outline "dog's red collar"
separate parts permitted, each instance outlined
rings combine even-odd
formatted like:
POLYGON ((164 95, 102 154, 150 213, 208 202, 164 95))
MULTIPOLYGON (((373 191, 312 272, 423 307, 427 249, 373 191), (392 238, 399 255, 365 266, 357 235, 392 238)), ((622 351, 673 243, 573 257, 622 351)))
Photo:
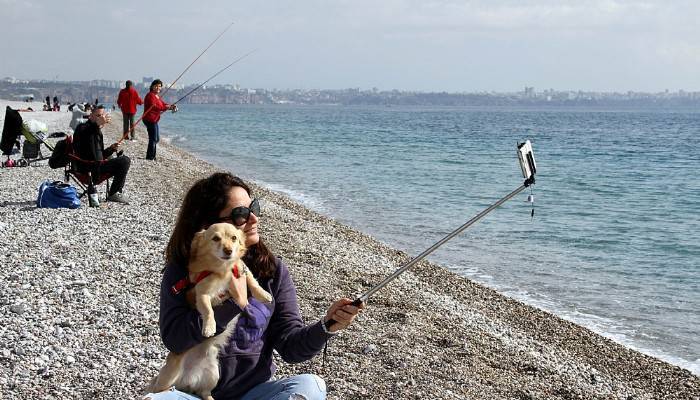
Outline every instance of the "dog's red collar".
POLYGON ((240 278, 240 273, 238 268, 237 263, 234 263, 232 270, 232 272, 233 276, 237 279, 240 278))
MULTIPOLYGON (((194 282, 190 282, 189 275, 182 279, 176 282, 171 288, 171 292, 176 295, 177 295, 183 291, 189 289, 197 284, 213 272, 207 271, 203 271, 197 275, 194 282)), ((240 277, 239 267, 238 269, 237 263, 234 263, 232 270, 233 275, 236 279, 240 277)))

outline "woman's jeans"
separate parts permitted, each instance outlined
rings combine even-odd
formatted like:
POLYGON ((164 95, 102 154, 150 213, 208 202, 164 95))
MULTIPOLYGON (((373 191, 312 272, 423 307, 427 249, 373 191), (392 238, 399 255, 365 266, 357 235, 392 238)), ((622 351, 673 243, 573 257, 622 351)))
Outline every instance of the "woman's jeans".
MULTIPOLYGON (((271 380, 263 383, 253 388, 242 397, 241 400, 287 400, 291 399, 306 400, 324 400, 326 397, 326 386, 324 381, 318 376, 310 374, 303 374, 277 380, 271 380)), ((172 389, 172 390, 148 395, 143 399, 162 400, 198 400, 198 397, 172 389)))
POLYGON ((146 126, 149 138, 148 146, 147 148, 146 159, 150 160, 154 160, 156 156, 156 146, 159 141, 159 130, 158 123, 149 122, 144 120, 144 125, 146 126))

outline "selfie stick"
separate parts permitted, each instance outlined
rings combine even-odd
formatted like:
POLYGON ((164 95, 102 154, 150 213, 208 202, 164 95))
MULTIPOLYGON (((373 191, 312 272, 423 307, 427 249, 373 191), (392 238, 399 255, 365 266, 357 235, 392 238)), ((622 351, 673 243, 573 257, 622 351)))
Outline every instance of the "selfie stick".
MULTIPOLYGON (((490 212, 510 199, 535 182, 536 165, 530 141, 528 139, 526 142, 518 144, 518 154, 522 172, 525 179, 524 183, 512 192, 484 210, 423 252, 402 266, 389 276, 353 301, 351 305, 358 306, 367 301, 369 297, 381 289, 411 267, 420 261, 442 245, 456 236, 490 212)), ((324 323, 328 330, 336 321, 331 318, 324 323)))

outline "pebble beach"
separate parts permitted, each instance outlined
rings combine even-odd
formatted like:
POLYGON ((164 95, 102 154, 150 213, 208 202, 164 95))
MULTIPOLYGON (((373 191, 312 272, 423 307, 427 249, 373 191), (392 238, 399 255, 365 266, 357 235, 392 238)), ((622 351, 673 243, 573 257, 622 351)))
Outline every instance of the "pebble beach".
MULTIPOLYGON (((158 295, 164 252, 183 195, 193 182, 221 169, 161 140, 157 162, 144 160, 148 134, 139 125, 136 141, 126 141, 123 147, 132 162, 124 191, 131 205, 103 202, 100 208, 88 208, 86 198, 79 210, 36 208, 37 187, 45 180, 64 180, 63 169, 51 169, 45 160, 26 167, 0 168, 0 255, 0 279, 4 285, 0 298, 0 399, 36 399, 139 398, 147 382, 156 375, 167 354, 158 334, 158 295)), ((504 296, 429 262, 420 262, 374 296, 353 326, 332 339, 326 355, 294 366, 278 360, 278 376, 305 373, 316 373, 325 379, 331 399, 700 399, 700 378, 686 370, 628 348, 556 316, 504 296)), ((289 197, 249 182, 262 203, 261 237, 290 267, 298 292, 302 315, 307 323, 318 321, 335 298, 358 296, 410 259, 408 255, 292 201, 289 197)), ((50 132, 67 131, 71 113, 34 111, 21 117, 46 122, 50 132)), ((106 146, 121 137, 121 115, 115 111, 112 122, 103 129, 106 146)), ((4 107, 41 109, 41 103, 0 102, 4 118, 4 107)), ((106 196, 100 186, 101 201, 106 196)))

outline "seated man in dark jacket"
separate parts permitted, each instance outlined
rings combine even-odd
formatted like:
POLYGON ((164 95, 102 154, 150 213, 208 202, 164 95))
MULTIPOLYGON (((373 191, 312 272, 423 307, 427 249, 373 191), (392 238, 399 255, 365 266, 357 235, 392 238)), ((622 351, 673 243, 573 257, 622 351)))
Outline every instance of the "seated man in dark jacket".
POLYGON ((130 165, 130 159, 125 155, 108 158, 119 149, 119 143, 115 143, 105 149, 101 127, 110 122, 111 118, 105 111, 103 106, 99 105, 93 109, 87 121, 78 125, 73 136, 73 145, 77 156, 81 159, 88 161, 105 161, 98 163, 77 163, 78 170, 82 172, 91 172, 94 179, 101 174, 111 174, 114 178, 106 200, 125 204, 129 204, 122 192, 130 165))

